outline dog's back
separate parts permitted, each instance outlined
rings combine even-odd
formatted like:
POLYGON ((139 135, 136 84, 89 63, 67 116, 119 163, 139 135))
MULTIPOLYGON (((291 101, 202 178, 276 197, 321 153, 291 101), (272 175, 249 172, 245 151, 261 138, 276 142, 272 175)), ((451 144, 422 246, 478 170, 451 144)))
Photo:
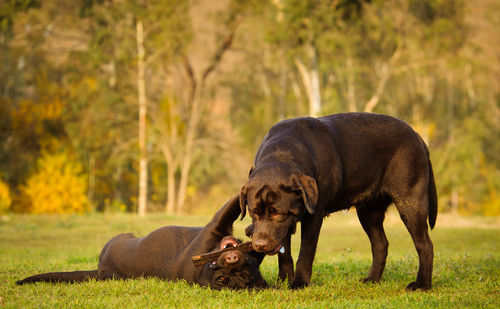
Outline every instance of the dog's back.
POLYGON ((103 279, 112 277, 129 278, 133 278, 145 276, 153 276, 167 279, 171 279, 175 278, 174 272, 178 270, 178 255, 198 234, 203 229, 199 227, 166 226, 158 229, 143 237, 138 238, 129 233, 117 235, 106 244, 101 253, 99 260, 99 277, 103 279))

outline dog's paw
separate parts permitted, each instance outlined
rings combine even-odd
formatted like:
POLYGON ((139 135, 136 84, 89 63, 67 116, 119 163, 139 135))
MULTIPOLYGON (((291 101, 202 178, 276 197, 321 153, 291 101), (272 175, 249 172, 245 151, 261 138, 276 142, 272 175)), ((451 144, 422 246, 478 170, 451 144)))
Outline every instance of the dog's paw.
POLYGON ((292 282, 293 280, 293 272, 292 274, 286 273, 282 273, 280 272, 278 276, 277 280, 281 282, 292 282))
POLYGON ((307 287, 309 284, 306 282, 300 282, 294 281, 290 286, 291 289, 301 289, 307 287))
POLYGON ((280 265, 279 273, 278 276, 278 280, 284 282, 292 282, 294 281, 294 277, 293 262, 292 264, 288 265, 289 264, 284 265, 280 265))
POLYGON ((426 291, 431 289, 431 284, 420 282, 415 281, 415 282, 410 283, 406 288, 407 291, 411 291, 422 290, 426 291))
POLYGON ((365 277, 367 278, 361 278, 359 281, 363 283, 377 283, 380 281, 369 277, 365 277))

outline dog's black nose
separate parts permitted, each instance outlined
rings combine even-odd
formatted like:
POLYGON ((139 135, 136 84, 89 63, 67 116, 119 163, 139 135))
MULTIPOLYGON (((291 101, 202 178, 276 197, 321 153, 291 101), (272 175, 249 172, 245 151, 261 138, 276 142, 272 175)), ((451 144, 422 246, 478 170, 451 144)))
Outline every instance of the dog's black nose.
POLYGON ((234 252, 229 252, 225 258, 225 263, 229 265, 238 263, 240 259, 238 255, 234 252))

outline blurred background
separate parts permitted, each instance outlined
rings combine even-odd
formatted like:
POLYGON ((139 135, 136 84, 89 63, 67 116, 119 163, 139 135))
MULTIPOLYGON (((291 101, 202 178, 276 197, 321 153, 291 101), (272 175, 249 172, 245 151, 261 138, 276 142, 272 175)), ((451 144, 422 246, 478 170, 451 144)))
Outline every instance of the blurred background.
POLYGON ((500 216, 500 2, 495 0, 390 0, 386 1, 336 0, 248 0, 138 1, 116 0, 0 0, 0 213, 61 213, 114 212, 185 214, 210 214, 237 193, 246 180, 256 151, 264 135, 274 123, 285 118, 362 111, 388 114, 406 121, 420 133, 429 146, 439 195, 439 211, 465 215, 500 216))

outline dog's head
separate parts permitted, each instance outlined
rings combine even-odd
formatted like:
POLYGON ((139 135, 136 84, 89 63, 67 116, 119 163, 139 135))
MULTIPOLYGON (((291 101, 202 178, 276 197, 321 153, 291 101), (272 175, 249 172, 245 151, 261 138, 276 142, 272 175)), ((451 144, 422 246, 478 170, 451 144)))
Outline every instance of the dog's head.
POLYGON ((257 173, 260 171, 254 170, 249 180, 241 189, 240 196, 241 218, 245 217, 247 205, 249 214, 252 219, 252 247, 258 252, 269 254, 276 254, 280 249, 287 236, 294 230, 297 221, 307 212, 310 214, 315 214, 318 201, 318 190, 316 182, 312 177, 299 173, 291 173, 275 172, 268 170, 262 173, 257 173))
MULTIPOLYGON (((233 289, 248 288, 263 288, 267 286, 266 282, 262 277, 259 268, 264 256, 256 252, 243 253, 237 250, 223 252, 217 260, 207 265, 207 275, 209 279, 209 286, 218 290, 225 288, 233 289)), ((220 250, 232 247, 236 247, 241 241, 231 236, 225 236, 220 243, 220 250)))

